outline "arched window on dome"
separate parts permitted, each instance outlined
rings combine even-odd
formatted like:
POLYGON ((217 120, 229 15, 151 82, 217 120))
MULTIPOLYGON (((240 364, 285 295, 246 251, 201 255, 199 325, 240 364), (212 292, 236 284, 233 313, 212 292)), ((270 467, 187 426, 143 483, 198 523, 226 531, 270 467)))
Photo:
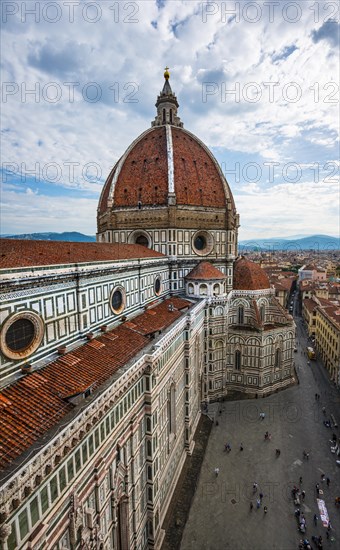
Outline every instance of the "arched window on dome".
POLYGON ((187 289, 188 287, 188 294, 194 294, 194 285, 191 283, 189 283, 187 289))
POLYGON ((238 309, 238 324, 244 324, 244 306, 242 305, 240 305, 238 309))
POLYGON ((201 284, 200 287, 200 295, 207 295, 207 292, 208 288, 206 284, 201 284))
POLYGON ((235 370, 241 371, 241 351, 237 350, 236 349, 235 356, 235 370))
POLYGON ((220 286, 219 284, 215 284, 213 288, 213 294, 215 295, 219 295, 220 293, 220 286))

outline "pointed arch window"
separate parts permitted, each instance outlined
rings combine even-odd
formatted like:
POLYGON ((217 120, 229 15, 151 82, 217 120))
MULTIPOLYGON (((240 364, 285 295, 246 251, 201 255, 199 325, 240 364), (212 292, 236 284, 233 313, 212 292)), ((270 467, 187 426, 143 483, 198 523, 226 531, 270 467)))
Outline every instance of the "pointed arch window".
POLYGON ((165 124, 166 122, 166 111, 167 110, 163 109, 162 116, 162 123, 165 124))
POLYGON ((241 351, 237 350, 236 349, 235 356, 235 370, 241 371, 241 351))
POLYGON ((171 108, 170 110, 170 124, 174 123, 173 122, 173 112, 171 108))
POLYGON ((244 324, 244 306, 242 305, 240 305, 238 309, 238 324, 244 324))

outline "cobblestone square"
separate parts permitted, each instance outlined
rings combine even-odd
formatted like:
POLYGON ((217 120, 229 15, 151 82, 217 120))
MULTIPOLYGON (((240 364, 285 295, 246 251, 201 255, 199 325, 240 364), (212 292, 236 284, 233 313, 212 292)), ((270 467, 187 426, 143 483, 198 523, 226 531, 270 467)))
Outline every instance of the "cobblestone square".
POLYGON ((323 536, 323 548, 340 548, 340 509, 336 508, 334 501, 340 492, 339 474, 340 470, 330 449, 330 442, 334 429, 324 427, 323 420, 331 414, 339 417, 339 395, 330 385, 322 366, 316 361, 309 367, 303 351, 305 344, 303 331, 300 327, 301 337, 296 362, 300 384, 266 398, 228 402, 213 405, 218 423, 212 429, 202 467, 199 481, 181 543, 181 550, 220 550, 224 549, 243 550, 297 550, 300 539, 306 537, 311 541, 312 535, 323 536), (306 517, 306 534, 302 535, 298 530, 298 524, 294 514, 296 508, 290 492, 294 485, 305 491, 305 499, 301 499, 300 509, 306 517), (330 539, 326 539, 326 529, 319 518, 315 527, 313 521, 314 514, 319 514, 315 484, 319 483, 322 493, 319 498, 324 500, 332 527, 330 539), (320 480, 322 473, 331 480, 329 486, 320 480), (227 442, 231 445, 231 452, 226 452, 223 448, 227 442), (259 509, 256 502, 261 492, 263 496, 259 509), (257 493, 253 493, 253 482, 258 484, 257 493), (303 451, 309 452, 309 461, 304 458, 303 451), (271 435, 271 439, 265 439, 266 430, 271 435), (320 393, 320 400, 315 400, 315 393, 320 393), (260 419, 260 412, 265 412, 265 419, 260 419), (264 506, 268 507, 268 513, 264 514, 264 506), (326 407, 326 416, 322 411, 322 407, 326 407), (279 457, 276 453, 277 447, 281 452, 279 457), (215 468, 219 468, 219 474, 215 475, 215 468), (254 508, 249 509, 252 501, 254 508))

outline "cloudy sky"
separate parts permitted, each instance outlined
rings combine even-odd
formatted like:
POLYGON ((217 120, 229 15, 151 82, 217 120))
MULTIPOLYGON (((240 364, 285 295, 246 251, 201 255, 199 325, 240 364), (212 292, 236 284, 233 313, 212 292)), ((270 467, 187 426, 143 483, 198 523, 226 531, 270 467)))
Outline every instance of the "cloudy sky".
POLYGON ((317 234, 339 235, 339 56, 339 2, 310 0, 257 2, 235 1, 204 2, 192 0, 91 1, 17 2, 3 0, 2 5, 2 205, 1 234, 67 230, 95 234, 98 197, 110 169, 132 141, 149 126, 155 115, 155 100, 163 84, 164 66, 170 66, 171 83, 180 103, 179 113, 185 126, 208 145, 216 157, 232 189, 241 220, 240 239, 317 234))

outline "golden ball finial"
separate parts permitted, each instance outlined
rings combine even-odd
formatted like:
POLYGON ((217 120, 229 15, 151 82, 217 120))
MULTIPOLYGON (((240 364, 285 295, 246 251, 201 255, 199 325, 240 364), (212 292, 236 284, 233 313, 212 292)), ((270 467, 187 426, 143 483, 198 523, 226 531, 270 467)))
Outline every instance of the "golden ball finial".
POLYGON ((170 77, 169 68, 167 67, 166 66, 164 74, 164 77, 167 81, 170 77))

